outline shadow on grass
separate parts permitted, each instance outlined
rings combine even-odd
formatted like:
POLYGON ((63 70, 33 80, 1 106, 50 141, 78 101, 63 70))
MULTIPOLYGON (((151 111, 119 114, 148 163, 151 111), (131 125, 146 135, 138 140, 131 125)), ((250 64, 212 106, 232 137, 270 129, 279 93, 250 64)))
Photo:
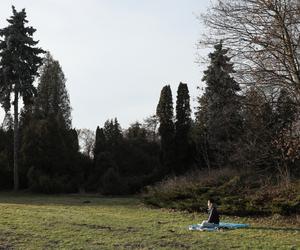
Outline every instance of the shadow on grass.
POLYGON ((250 227, 245 229, 250 230, 259 230, 274 231, 285 231, 300 232, 300 228, 283 227, 282 227, 250 227))
POLYGON ((40 205, 48 205, 77 206, 99 206, 114 207, 119 206, 134 207, 140 204, 139 198, 134 196, 112 196, 114 197, 106 196, 102 196, 94 194, 87 194, 83 195, 77 194, 60 194, 56 195, 36 194, 21 193, 5 192, 0 192, 0 204, 40 205))

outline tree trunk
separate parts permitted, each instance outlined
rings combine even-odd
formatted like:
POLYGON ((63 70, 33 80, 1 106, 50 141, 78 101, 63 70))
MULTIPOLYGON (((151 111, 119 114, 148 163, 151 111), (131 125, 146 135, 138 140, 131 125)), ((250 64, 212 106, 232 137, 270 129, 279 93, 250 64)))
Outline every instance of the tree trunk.
POLYGON ((14 191, 18 191, 19 187, 19 183, 18 164, 18 159, 19 141, 19 122, 18 117, 19 119, 18 108, 18 103, 19 95, 18 90, 15 90, 14 95, 14 191))

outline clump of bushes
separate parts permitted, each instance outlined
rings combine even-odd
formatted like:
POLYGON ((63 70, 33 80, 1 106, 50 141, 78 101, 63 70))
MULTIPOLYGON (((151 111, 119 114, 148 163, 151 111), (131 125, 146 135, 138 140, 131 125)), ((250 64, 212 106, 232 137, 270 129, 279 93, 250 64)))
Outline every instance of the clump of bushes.
POLYGON ((41 172, 32 167, 33 168, 30 168, 27 175, 28 177, 28 181, 30 186, 30 190, 34 192, 38 192, 48 194, 67 192, 71 192, 74 191, 74 190, 67 176, 51 176, 41 172))
POLYGON ((103 194, 104 195, 125 195, 134 194, 139 192, 141 188, 141 186, 144 186, 154 182, 153 179, 157 177, 153 174, 144 175, 138 176, 121 176, 120 172, 115 168, 109 168, 104 174, 98 183, 99 187, 98 188, 99 193, 103 194))
POLYGON ((219 209, 222 214, 243 216, 252 215, 263 215, 276 214, 287 215, 299 213, 300 209, 300 198, 299 194, 300 186, 300 182, 291 183, 287 186, 282 186, 271 179, 257 178, 257 175, 249 173, 242 173, 229 169, 224 169, 220 170, 214 170, 211 174, 206 171, 198 171, 190 173, 180 177, 172 177, 157 184, 146 188, 142 195, 144 203, 161 208, 168 208, 191 211, 202 212, 207 211, 207 199, 212 197, 216 200, 219 209))

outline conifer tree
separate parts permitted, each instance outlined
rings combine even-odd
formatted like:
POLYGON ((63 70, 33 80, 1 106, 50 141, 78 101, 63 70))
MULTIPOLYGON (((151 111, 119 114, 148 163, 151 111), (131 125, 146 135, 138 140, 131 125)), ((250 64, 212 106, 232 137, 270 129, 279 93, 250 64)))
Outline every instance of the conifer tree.
POLYGON ((123 137, 122 133, 122 129, 120 123, 119 123, 117 118, 114 118, 113 125, 114 130, 113 128, 113 130, 114 136, 116 140, 121 140, 123 137))
POLYGON ((114 147, 120 143, 123 137, 122 134, 122 129, 116 117, 115 119, 107 120, 104 125, 104 134, 106 138, 108 145, 114 148, 114 147))
POLYGON ((97 126, 96 133, 95 141, 94 152, 94 159, 96 159, 96 157, 100 152, 104 152, 106 149, 106 138, 104 133, 104 129, 97 126))
POLYGON ((206 167, 207 167, 210 172, 211 166, 211 160, 209 147, 208 140, 208 135, 207 131, 208 125, 207 126, 208 118, 207 116, 208 112, 207 107, 208 109, 207 96, 205 95, 201 95, 203 96, 197 98, 198 104, 200 105, 196 108, 195 117, 195 123, 193 128, 193 132, 194 136, 193 139, 195 146, 195 151, 196 151, 194 156, 198 165, 199 168, 206 167))
POLYGON ((6 127, 0 128, 0 188, 3 189, 10 189, 13 185, 13 173, 12 175, 13 167, 13 127, 8 124, 10 126, 6 127))
POLYGON ((70 129, 72 125, 71 116, 71 109, 69 95, 66 88, 66 80, 64 74, 60 65, 58 61, 53 59, 53 58, 49 52, 45 56, 41 70, 37 91, 37 97, 35 103, 35 114, 41 118, 45 118, 52 114, 60 123, 64 128, 70 129))
POLYGON ((22 97, 25 105, 29 104, 32 100, 33 95, 37 92, 33 84, 33 82, 36 76, 38 76, 38 69, 42 62, 42 58, 38 55, 45 52, 41 49, 36 47, 38 41, 33 40, 32 36, 36 30, 32 27, 24 25, 28 22, 26 18, 26 12, 24 8, 19 12, 12 6, 13 15, 7 20, 9 24, 8 26, 0 30, 0 37, 4 37, 0 42, 0 101, 6 112, 10 110, 11 106, 10 99, 12 93, 14 96, 13 104, 14 108, 14 190, 18 190, 19 188, 18 162, 19 140, 19 97, 22 97))
POLYGON ((189 135, 191 128, 191 118, 190 99, 188 87, 186 83, 180 83, 178 87, 177 96, 176 107, 175 136, 176 156, 177 160, 176 165, 176 172, 181 173, 188 169, 191 161, 191 157, 189 149, 189 135))
POLYGON ((232 62, 230 64, 230 59, 227 55, 228 50, 223 48, 221 41, 219 44, 215 45, 215 51, 209 54, 210 62, 208 69, 204 72, 204 76, 202 80, 206 82, 206 86, 204 96, 202 100, 206 102, 202 102, 208 106, 199 108, 206 113, 201 115, 201 111, 198 115, 207 120, 205 123, 208 141, 210 149, 213 151, 214 165, 227 165, 232 163, 230 159, 235 150, 236 143, 238 140, 242 130, 242 119, 240 114, 241 108, 239 92, 240 88, 239 84, 235 81, 231 75, 234 71, 232 62))
POLYGON ((78 166, 79 152, 78 134, 75 129, 71 129, 71 110, 69 96, 66 87, 64 74, 58 61, 54 60, 50 53, 47 53, 44 59, 44 63, 40 71, 40 77, 38 81, 37 92, 37 96, 34 101, 32 109, 32 116, 27 124, 23 129, 22 150, 23 170, 27 173, 30 188, 44 192, 59 192, 63 191, 68 192, 77 188, 76 180, 78 180, 80 166, 78 166), (45 189, 38 178, 42 176, 50 186, 45 189))
POLYGON ((163 170, 166 172, 173 170, 174 158, 175 154, 174 149, 174 134, 175 132, 173 112, 173 105, 172 94, 170 86, 166 84, 163 88, 161 92, 159 102, 157 106, 156 113, 158 117, 160 125, 159 126, 159 133, 161 140, 161 159, 165 169, 163 170))

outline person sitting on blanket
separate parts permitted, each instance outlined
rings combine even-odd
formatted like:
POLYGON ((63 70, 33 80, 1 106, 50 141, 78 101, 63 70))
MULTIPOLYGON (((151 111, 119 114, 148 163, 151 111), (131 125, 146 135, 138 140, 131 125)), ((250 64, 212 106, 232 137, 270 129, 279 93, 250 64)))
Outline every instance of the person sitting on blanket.
POLYGON ((209 199, 208 202, 208 211, 209 215, 208 220, 204 221, 201 223, 201 227, 206 228, 214 228, 218 226, 219 224, 219 216, 215 203, 213 199, 209 199))

